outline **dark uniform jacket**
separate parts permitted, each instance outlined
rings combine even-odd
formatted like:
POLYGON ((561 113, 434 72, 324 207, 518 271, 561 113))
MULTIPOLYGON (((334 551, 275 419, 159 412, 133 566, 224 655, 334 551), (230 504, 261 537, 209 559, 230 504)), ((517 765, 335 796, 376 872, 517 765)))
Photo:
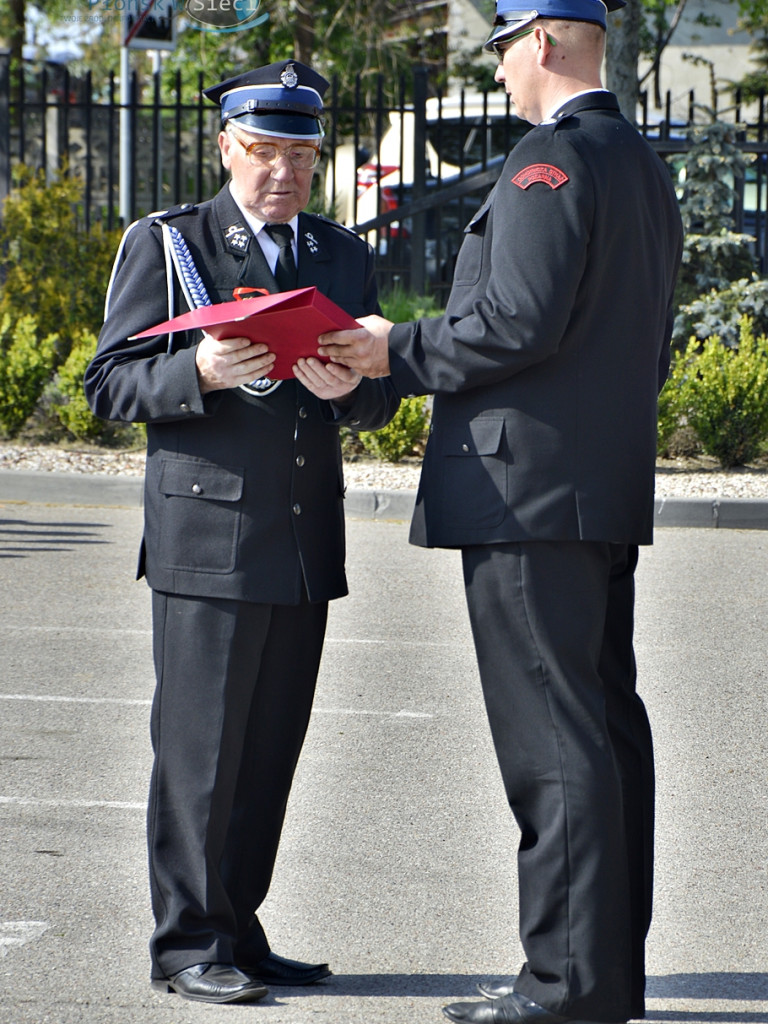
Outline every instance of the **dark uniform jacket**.
POLYGON ((525 540, 585 540, 642 543, 651 541, 658 390, 667 373, 673 312, 672 290, 681 251, 682 227, 670 173, 635 129, 623 118, 613 95, 598 91, 570 99, 550 123, 535 127, 514 147, 490 196, 466 229, 445 316, 393 328, 390 337, 391 376, 400 395, 435 392, 432 430, 426 453, 411 538, 415 544, 446 547, 525 540))
MULTIPOLYGON (((346 594, 342 465, 338 434, 339 423, 375 430, 390 419, 399 404, 389 381, 361 381, 351 408, 334 421, 334 409, 291 379, 269 394, 256 398, 237 388, 200 395, 195 364, 198 331, 175 334, 168 352, 168 335, 131 341, 129 337, 169 318, 169 307, 160 223, 165 220, 181 231, 212 302, 231 301, 238 285, 278 290, 260 247, 226 187, 212 200, 196 206, 188 205, 140 220, 128 230, 115 263, 97 353, 86 373, 85 389, 93 411, 102 418, 147 423, 148 444, 145 489, 145 532, 139 569, 153 589, 174 593, 284 604, 298 603, 304 582, 311 601, 324 601, 346 594)), ((302 213, 298 221, 298 286, 313 285, 355 317, 378 311, 372 252, 357 236, 328 220, 302 213)), ((178 315, 187 309, 176 281, 172 313, 178 315)))

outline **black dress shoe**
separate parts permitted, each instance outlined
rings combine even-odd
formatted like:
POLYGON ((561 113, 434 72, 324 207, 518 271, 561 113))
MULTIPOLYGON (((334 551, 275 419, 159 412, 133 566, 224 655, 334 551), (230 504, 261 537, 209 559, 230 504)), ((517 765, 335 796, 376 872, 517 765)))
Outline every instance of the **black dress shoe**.
POLYGON ((478 984, 477 988, 481 995, 488 999, 494 999, 511 994, 514 990, 516 978, 510 978, 505 980, 501 980, 494 982, 483 982, 478 984))
POLYGON ((450 1020, 463 1024, 595 1024, 592 1022, 560 1015, 548 1010, 519 993, 514 991, 486 1002, 476 1003, 464 1002, 451 1004, 443 1008, 443 1012, 450 1020))
POLYGON ((203 963, 185 969, 169 979, 153 980, 151 985, 160 991, 177 993, 187 999, 213 1003, 229 1003, 254 1001, 264 997, 269 992, 265 986, 242 972, 232 965, 203 963))
POLYGON ((551 1012, 516 992, 512 992, 499 998, 479 1003, 463 1002, 451 1004, 442 1009, 445 1016, 459 1024, 564 1024, 569 1018, 551 1012))
POLYGON ((241 970, 247 974, 250 978, 267 984, 271 986, 302 986, 311 984, 328 977, 332 973, 326 963, 316 964, 309 964, 291 960, 270 952, 264 959, 253 965, 240 965, 241 970))

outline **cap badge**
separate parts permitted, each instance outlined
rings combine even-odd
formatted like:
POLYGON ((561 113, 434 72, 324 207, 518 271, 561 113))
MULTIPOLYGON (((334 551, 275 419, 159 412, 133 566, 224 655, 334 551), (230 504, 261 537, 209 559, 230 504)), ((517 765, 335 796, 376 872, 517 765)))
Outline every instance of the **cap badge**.
POLYGON ((282 72, 280 76, 280 80, 285 88, 290 89, 296 88, 299 81, 295 68, 293 64, 288 64, 282 72))
POLYGON ((511 179, 512 183, 525 190, 535 183, 541 182, 546 184, 554 190, 569 181, 568 174, 550 164, 532 164, 522 169, 511 179))

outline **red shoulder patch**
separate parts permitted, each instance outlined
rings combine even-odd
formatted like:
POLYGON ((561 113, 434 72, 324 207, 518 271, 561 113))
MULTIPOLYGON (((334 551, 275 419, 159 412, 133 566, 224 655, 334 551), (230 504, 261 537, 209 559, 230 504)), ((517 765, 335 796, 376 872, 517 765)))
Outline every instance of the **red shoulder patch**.
POLYGON ((553 190, 568 182, 569 178, 563 171, 550 164, 532 164, 521 170, 511 179, 512 183, 525 190, 535 183, 542 182, 550 186, 553 190))

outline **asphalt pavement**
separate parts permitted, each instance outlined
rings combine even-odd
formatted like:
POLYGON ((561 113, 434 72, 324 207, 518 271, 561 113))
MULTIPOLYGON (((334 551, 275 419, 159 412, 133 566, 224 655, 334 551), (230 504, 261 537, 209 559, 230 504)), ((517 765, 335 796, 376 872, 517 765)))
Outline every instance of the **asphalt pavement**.
MULTIPOLYGON (((19 472, 0 480, 0 1024, 245 1024, 440 1024, 443 1003, 472 995, 479 979, 516 972, 523 956, 516 936, 515 831, 504 799, 482 707, 456 552, 420 550, 407 545, 407 496, 351 494, 348 504, 348 598, 333 603, 316 705, 291 800, 272 890, 262 913, 275 951, 292 957, 330 961, 335 976, 311 989, 277 989, 253 1006, 215 1007, 158 994, 149 988, 147 943, 151 927, 144 845, 144 814, 150 759, 148 716, 153 687, 148 589, 133 579, 141 524, 140 503, 111 478, 38 481, 23 490, 19 472)), ((658 772, 657 905, 648 947, 648 1016, 653 1022, 768 1024, 768 630, 768 535, 764 529, 714 529, 658 529, 655 546, 643 550, 638 574, 637 649, 641 687, 654 726, 658 772)))

